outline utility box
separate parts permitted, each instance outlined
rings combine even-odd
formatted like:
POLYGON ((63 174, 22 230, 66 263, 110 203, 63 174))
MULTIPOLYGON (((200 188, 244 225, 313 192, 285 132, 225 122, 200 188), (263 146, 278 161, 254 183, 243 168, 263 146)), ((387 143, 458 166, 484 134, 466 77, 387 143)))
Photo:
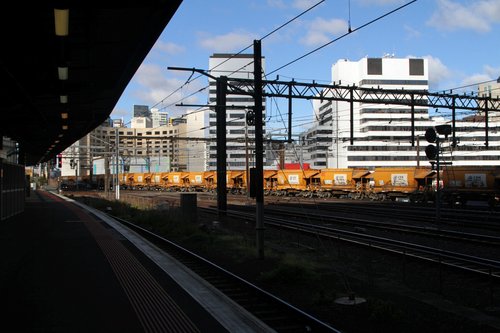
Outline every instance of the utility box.
POLYGON ((181 212, 184 219, 188 222, 194 223, 197 222, 197 193, 181 193, 180 196, 180 202, 181 212))

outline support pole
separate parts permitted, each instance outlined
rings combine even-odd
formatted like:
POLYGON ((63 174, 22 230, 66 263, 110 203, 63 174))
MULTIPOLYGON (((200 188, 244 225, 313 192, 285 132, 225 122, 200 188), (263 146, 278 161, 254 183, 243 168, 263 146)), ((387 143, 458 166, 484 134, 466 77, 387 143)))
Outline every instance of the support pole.
POLYGON ((489 116, 488 115, 489 108, 488 104, 488 100, 486 97, 484 101, 485 105, 485 144, 486 148, 488 148, 489 144, 489 124, 488 120, 489 116))
POLYGON ((115 198, 117 201, 120 200, 120 186, 119 181, 120 183, 119 174, 119 128, 116 128, 116 133, 115 152, 115 156, 116 164, 115 171, 116 169, 115 176, 115 181, 114 185, 115 191, 115 198))
POLYGON ((110 182, 110 169, 109 171, 110 166, 109 155, 110 151, 110 147, 108 142, 105 143, 104 164, 105 173, 104 178, 104 191, 106 199, 111 199, 109 198, 110 182))
POLYGON ((441 200, 440 179, 440 151, 441 149, 440 144, 440 140, 439 136, 437 136, 436 141, 436 150, 437 148, 436 161, 437 174, 436 178, 437 182, 436 187, 436 197, 435 201, 436 207, 436 221, 439 231, 440 229, 441 205, 441 200))
POLYGON ((292 84, 290 84, 289 87, 288 107, 288 143, 291 143, 292 141, 292 109, 293 105, 292 92, 292 84))
POLYGON ((216 122, 217 160, 217 207, 219 216, 226 216, 227 212, 226 171, 226 109, 227 78, 226 76, 222 76, 216 79, 216 122))
POLYGON ((255 148, 256 152, 255 175, 256 182, 255 186, 256 192, 256 232, 257 254, 259 259, 264 259, 264 216, 263 173, 263 111, 262 104, 263 96, 261 52, 261 40, 254 40, 254 89, 255 93, 254 98, 255 126, 255 148))
POLYGON ((411 94, 411 146, 414 147, 415 145, 415 109, 414 98, 414 94, 411 94))
POLYGON ((349 100, 350 106, 350 144, 353 145, 354 143, 354 103, 353 105, 354 101, 353 98, 354 88, 351 88, 350 91, 350 96, 349 100))
POLYGON ((452 144, 453 148, 455 148, 457 144, 456 135, 456 109, 455 105, 456 101, 456 97, 454 95, 452 98, 452 144))

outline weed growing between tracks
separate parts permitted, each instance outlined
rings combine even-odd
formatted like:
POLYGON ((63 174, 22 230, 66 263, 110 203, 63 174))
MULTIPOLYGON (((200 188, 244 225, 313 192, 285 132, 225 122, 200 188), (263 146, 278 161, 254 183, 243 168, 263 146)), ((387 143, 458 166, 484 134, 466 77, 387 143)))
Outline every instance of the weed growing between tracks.
POLYGON ((273 293, 294 305, 344 331, 352 333, 393 332, 454 332, 458 333, 475 332, 495 332, 484 326, 443 312, 397 294, 391 281, 389 269, 397 270, 400 265, 396 264, 381 273, 374 267, 378 263, 388 265, 385 258, 356 248, 337 244, 319 244, 315 239, 298 238, 296 234, 266 230, 266 259, 256 259, 255 226, 228 219, 214 224, 213 217, 199 216, 199 224, 184 222, 179 209, 173 208, 166 210, 149 210, 139 209, 125 203, 90 197, 77 197, 76 199, 103 211, 110 211, 114 215, 135 223, 177 243, 273 293), (360 306, 350 307, 340 306, 334 302, 339 297, 346 296, 352 292, 366 298, 367 302, 360 306), (382 287, 373 281, 383 279, 389 284, 382 287), (322 251, 321 247, 328 250, 322 251))

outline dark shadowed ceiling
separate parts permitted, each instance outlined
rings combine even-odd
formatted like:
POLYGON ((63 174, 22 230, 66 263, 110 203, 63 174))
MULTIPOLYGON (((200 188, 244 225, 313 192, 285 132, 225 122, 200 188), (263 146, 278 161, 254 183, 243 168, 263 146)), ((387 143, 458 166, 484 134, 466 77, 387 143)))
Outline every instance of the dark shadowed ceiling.
POLYGON ((2 52, 0 53, 1 99, 0 137, 7 136, 19 142, 21 161, 30 166, 48 160, 85 135, 107 119, 128 83, 178 8, 182 0, 149 0, 101 1, 92 0, 88 1, 54 1, 12 2, 1 11, 2 52), (68 9, 68 36, 56 36, 54 8, 68 9), (62 80, 57 69, 67 67, 67 80, 62 80), (67 96, 67 103, 61 103, 61 96, 67 96))

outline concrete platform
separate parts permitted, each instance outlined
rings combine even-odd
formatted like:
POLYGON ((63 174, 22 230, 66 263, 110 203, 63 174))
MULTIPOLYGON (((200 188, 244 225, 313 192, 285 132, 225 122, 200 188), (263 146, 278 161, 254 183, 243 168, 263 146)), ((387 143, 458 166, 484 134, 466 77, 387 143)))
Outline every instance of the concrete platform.
POLYGON ((105 215, 66 198, 43 191, 36 191, 27 198, 25 212, 0 223, 0 294, 2 309, 0 328, 2 332, 271 332, 271 329, 157 248, 134 233, 116 223, 105 215))

